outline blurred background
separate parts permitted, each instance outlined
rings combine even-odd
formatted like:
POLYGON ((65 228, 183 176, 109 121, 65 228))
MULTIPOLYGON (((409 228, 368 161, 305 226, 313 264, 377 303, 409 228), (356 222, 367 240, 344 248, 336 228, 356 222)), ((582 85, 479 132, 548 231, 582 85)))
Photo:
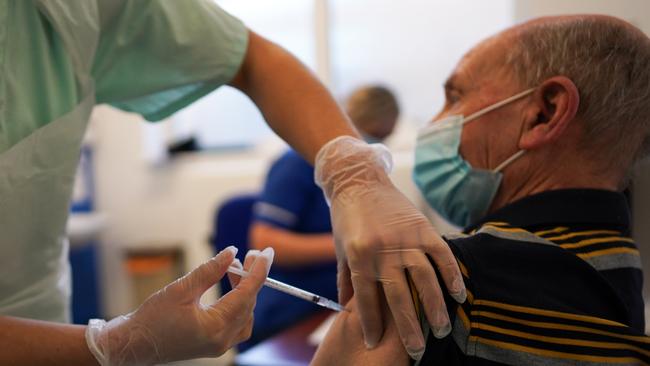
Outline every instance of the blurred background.
MULTIPOLYGON (((211 239, 215 234, 215 212, 224 201, 235 195, 260 191, 270 163, 287 148, 265 125, 260 114, 244 95, 225 86, 164 122, 149 125, 137 115, 122 112, 107 106, 98 106, 94 111, 82 155, 68 230, 73 247, 71 254, 74 276, 74 319, 84 324, 90 316, 109 318, 130 311, 153 291, 213 255, 211 239)), ((650 2, 645 0, 494 0, 430 1, 408 0, 215 0, 218 4, 245 22, 250 28, 290 50, 322 80, 341 101, 356 87, 377 83, 388 86, 396 94, 401 108, 400 121, 395 132, 386 142, 395 155, 396 166, 392 179, 417 206, 425 208, 411 180, 412 152, 416 130, 429 121, 444 101, 442 83, 462 55, 482 39, 516 23, 536 16, 570 13, 605 13, 623 18, 650 34, 650 2)), ((650 170, 647 165, 637 173, 631 192, 635 226, 634 234, 644 257, 645 269, 650 268, 647 245, 650 239, 650 181, 650 170)), ((443 231, 450 228, 430 212, 433 222, 443 231)), ((205 296, 216 297, 216 290, 205 296)))

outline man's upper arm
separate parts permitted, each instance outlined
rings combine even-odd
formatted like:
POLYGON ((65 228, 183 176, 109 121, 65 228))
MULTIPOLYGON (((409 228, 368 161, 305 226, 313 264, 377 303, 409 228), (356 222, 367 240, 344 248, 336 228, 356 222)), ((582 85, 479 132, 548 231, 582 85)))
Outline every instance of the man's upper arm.
MULTIPOLYGON (((383 322, 388 325, 379 345, 373 350, 366 350, 363 341, 361 329, 355 302, 353 298, 347 307, 352 311, 341 313, 319 348, 312 365, 377 365, 381 364, 392 365, 408 365, 410 360, 403 346, 391 315, 386 307, 383 312, 385 316, 390 317, 383 322)), ((444 294, 453 329, 451 334, 442 339, 437 339, 428 331, 427 343, 423 359, 415 365, 442 365, 451 366, 464 364, 464 356, 460 347, 466 345, 470 330, 471 304, 473 297, 472 293, 474 289, 470 280, 469 273, 461 259, 462 253, 453 243, 449 243, 461 266, 468 293, 468 300, 462 305, 457 304, 449 294, 443 281, 439 281, 444 294)), ((429 328, 424 314, 419 314, 424 330, 429 328)))
POLYGON ((384 334, 379 344, 373 350, 367 350, 364 343, 356 302, 354 296, 346 306, 349 312, 340 312, 317 351, 311 364, 312 366, 329 365, 392 365, 396 366, 403 365, 409 365, 409 358, 401 342, 392 315, 384 302, 383 312, 386 326, 384 334))
POLYGON ((248 31, 244 24, 221 9, 213 1, 205 0, 176 1, 172 0, 99 0, 100 29, 100 41, 95 57, 93 68, 98 103, 108 103, 125 110, 139 113, 149 120, 160 120, 231 80, 238 70, 245 56, 248 39, 248 31))

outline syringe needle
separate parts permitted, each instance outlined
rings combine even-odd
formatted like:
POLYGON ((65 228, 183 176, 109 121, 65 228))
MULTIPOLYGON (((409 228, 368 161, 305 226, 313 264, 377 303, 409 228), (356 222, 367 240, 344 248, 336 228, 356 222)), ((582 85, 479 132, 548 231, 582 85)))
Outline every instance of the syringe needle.
POLYGON ((326 298, 320 297, 317 303, 319 305, 332 310, 341 312, 342 311, 347 311, 343 306, 338 303, 333 301, 326 298))
MULTIPOLYGON (((305 300, 319 305, 335 311, 342 311, 346 310, 343 306, 331 300, 301 289, 267 277, 263 285, 288 294, 305 300)), ((248 272, 236 267, 230 266, 227 272, 244 277, 248 275, 248 272)))

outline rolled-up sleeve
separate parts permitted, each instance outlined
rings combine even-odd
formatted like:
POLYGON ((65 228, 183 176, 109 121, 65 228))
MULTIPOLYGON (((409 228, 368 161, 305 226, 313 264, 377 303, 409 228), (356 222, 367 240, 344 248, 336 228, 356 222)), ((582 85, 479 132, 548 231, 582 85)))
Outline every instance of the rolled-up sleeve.
POLYGON ((245 56, 249 33, 243 23, 220 8, 211 0, 99 0, 100 22, 100 40, 93 66, 93 76, 95 80, 97 103, 107 103, 124 110, 141 114, 146 119, 152 121, 163 119, 231 80, 238 70, 245 56))

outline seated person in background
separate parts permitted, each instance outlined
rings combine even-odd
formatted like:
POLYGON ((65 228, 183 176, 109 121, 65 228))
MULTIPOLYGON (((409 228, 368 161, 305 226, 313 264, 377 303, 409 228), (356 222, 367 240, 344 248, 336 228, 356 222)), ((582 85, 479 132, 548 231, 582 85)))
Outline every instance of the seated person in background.
MULTIPOLYGON (((645 325, 640 254, 631 237, 630 210, 622 192, 635 163, 647 156, 650 145, 650 39, 638 29, 621 20, 605 16, 586 15, 542 18, 519 25, 484 41, 464 56, 445 85, 446 103, 440 115, 418 135, 414 179, 430 205, 449 220, 466 229, 463 234, 445 238, 457 257, 467 288, 467 300, 462 306, 446 298, 452 327, 445 329, 446 319, 433 319, 422 316, 427 342, 419 365, 650 365, 650 338, 644 336, 645 325)), ((313 365, 407 365, 409 361, 392 324, 376 349, 365 350, 356 307, 352 299, 351 312, 341 313, 315 357, 313 365)), ((404 307, 442 299, 422 298, 404 307)))
MULTIPOLYGON (((272 164, 262 194, 253 209, 253 222, 250 232, 250 246, 254 249, 261 249, 269 246, 275 249, 275 261, 270 276, 279 280, 332 299, 337 299, 336 274, 336 259, 329 210, 322 191, 314 182, 314 168, 294 151, 290 149, 272 164)), ((346 101, 346 111, 361 134, 369 142, 380 142, 390 135, 396 124, 399 112, 397 100, 389 90, 380 86, 370 86, 356 90, 346 101)), ((254 314, 254 325, 251 340, 245 344, 243 349, 270 336, 317 311, 319 307, 310 303, 270 289, 263 289, 258 299, 254 314)))

